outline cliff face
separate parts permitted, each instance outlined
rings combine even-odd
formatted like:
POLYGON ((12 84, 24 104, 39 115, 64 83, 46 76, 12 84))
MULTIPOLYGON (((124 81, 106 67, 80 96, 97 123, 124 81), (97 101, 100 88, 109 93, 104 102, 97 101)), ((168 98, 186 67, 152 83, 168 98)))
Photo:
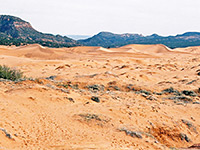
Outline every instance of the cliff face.
POLYGON ((76 41, 65 36, 64 37, 59 35, 45 34, 34 29, 29 22, 27 22, 17 17, 5 15, 1 15, 0 18, 0 34, 1 42, 0 44, 6 45, 10 44, 9 45, 13 44, 16 45, 23 44, 27 44, 38 43, 45 46, 54 47, 62 47, 75 46, 80 45, 76 41), (4 42, 4 43, 2 42, 3 40, 4 42))

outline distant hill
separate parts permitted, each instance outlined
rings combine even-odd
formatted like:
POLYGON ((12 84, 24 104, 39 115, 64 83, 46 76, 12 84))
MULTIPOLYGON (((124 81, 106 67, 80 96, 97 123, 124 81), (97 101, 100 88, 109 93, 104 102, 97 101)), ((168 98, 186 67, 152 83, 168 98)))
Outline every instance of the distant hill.
POLYGON ((116 34, 109 32, 101 32, 98 34, 93 36, 93 37, 83 40, 77 40, 82 44, 88 46, 93 46, 112 47, 118 47, 130 44, 163 44, 171 48, 183 47, 194 46, 199 46, 200 44, 200 32, 189 32, 182 34, 174 36, 169 36, 165 37, 157 35, 158 34, 153 34, 149 36, 144 36, 140 34, 128 34, 130 33, 124 34, 116 34))
POLYGON ((65 36, 55 35, 57 36, 50 34, 45 34, 34 29, 31 25, 31 24, 17 17, 6 15, 0 15, 0 45, 20 45, 37 43, 43 45, 43 46, 54 47, 68 47, 80 45, 78 42, 65 36))
POLYGON ((163 44, 171 48, 183 47, 194 46, 200 46, 200 32, 188 32, 174 36, 168 36, 166 37, 155 34, 148 36, 144 36, 140 34, 128 34, 130 33, 122 34, 116 34, 109 32, 101 32, 89 38, 87 36, 73 35, 69 37, 65 36, 49 34, 45 34, 34 29, 29 22, 27 22, 19 18, 14 16, 4 15, 0 15, 0 45, 16 45, 16 46, 28 44, 32 44, 37 43, 43 46, 54 47, 68 47, 84 45, 87 46, 92 46, 113 47, 118 47, 131 44, 163 44), (83 38, 88 38, 86 39, 81 39, 83 38), (82 40, 76 40, 80 39, 82 40))
POLYGON ((68 37, 73 39, 76 40, 86 39, 92 37, 88 35, 67 35, 68 37))

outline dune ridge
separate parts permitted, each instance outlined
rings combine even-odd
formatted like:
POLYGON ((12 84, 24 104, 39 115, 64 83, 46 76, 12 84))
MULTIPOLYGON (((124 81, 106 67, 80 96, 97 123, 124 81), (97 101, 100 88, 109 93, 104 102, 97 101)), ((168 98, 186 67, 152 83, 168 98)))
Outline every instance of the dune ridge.
POLYGON ((134 44, 121 47, 117 48, 109 48, 109 49, 101 47, 82 47, 62 48, 52 48, 44 47, 38 44, 33 44, 31 45, 21 46, 17 47, 13 46, 1 46, 0 49, 0 54, 3 55, 3 54, 13 56, 30 58, 47 59, 62 59, 66 58, 70 54, 76 53, 79 54, 86 54, 84 55, 91 54, 98 54, 105 53, 120 54, 118 53, 125 54, 134 54, 130 56, 133 56, 133 58, 135 53, 136 57, 138 55, 142 55, 142 54, 146 55, 150 55, 154 56, 158 55, 167 54, 183 53, 187 53, 194 54, 199 53, 199 47, 192 47, 179 49, 175 49, 173 50, 161 44, 151 45, 144 45, 134 44))

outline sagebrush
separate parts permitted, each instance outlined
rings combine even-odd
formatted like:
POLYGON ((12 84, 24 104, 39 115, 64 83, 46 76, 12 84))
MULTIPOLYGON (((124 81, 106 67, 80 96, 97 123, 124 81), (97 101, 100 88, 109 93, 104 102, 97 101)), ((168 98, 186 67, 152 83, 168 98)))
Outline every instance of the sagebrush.
POLYGON ((14 81, 18 80, 23 78, 23 73, 19 70, 13 69, 7 66, 3 65, 4 66, 0 65, 0 78, 1 78, 14 81))

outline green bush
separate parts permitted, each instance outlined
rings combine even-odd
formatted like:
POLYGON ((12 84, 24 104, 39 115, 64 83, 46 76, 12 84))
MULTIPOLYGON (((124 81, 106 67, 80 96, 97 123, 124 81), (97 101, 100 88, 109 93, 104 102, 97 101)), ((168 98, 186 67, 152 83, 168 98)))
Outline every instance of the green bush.
POLYGON ((23 77, 23 73, 21 71, 14 69, 12 69, 4 65, 5 66, 0 65, 0 78, 1 78, 14 81, 21 79, 23 77))

